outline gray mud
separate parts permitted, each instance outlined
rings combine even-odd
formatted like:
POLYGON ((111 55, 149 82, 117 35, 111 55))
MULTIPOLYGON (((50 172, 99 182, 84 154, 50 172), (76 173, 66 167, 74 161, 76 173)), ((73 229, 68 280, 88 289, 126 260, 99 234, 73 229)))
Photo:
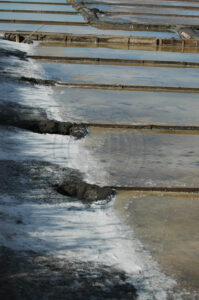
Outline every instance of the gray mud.
POLYGON ((26 58, 27 54, 24 52, 19 50, 13 49, 15 50, 9 49, 0 48, 0 57, 7 57, 14 56, 20 58, 18 59, 26 60, 26 58))
POLYGON ((26 252, 13 251, 5 247, 0 247, 0 298, 6 300, 24 300, 29 299, 33 300, 56 299, 78 300, 99 299, 116 299, 125 300, 129 299, 133 300, 137 298, 135 289, 128 279, 124 272, 102 265, 95 264, 76 261, 68 261, 40 253, 39 254, 32 251, 26 252))
POLYGON ((40 85, 51 86, 55 86, 57 82, 54 80, 39 79, 35 78, 22 76, 21 78, 20 76, 20 81, 28 82, 34 85, 40 85))
POLYGON ((36 196, 38 189, 42 190, 44 195, 43 197, 39 194, 37 197, 38 201, 50 203, 57 202, 57 201, 64 202, 62 201, 80 200, 84 203, 90 203, 99 200, 110 200, 114 192, 111 188, 105 187, 98 187, 100 186, 86 183, 83 179, 83 174, 76 170, 68 168, 62 168, 57 165, 46 162, 32 161, 17 162, 9 160, 0 160, 0 167, 1 171, 0 176, 0 193, 5 194, 18 196, 20 198, 26 189, 30 189, 30 199, 35 192, 36 196))
POLYGON ((77 138, 82 138, 87 134, 87 130, 84 125, 74 124, 70 122, 65 122, 53 120, 48 119, 47 115, 44 109, 39 108, 35 108, 22 105, 15 103, 2 103, 0 106, 0 125, 14 126, 23 129, 38 133, 44 134, 48 133, 48 134, 71 135, 77 138))
POLYGON ((110 199, 115 193, 112 188, 106 187, 100 187, 96 185, 87 183, 82 180, 79 180, 79 178, 71 177, 66 180, 63 183, 57 187, 57 191, 62 194, 65 195, 79 199, 87 202, 91 202, 99 200, 110 199))

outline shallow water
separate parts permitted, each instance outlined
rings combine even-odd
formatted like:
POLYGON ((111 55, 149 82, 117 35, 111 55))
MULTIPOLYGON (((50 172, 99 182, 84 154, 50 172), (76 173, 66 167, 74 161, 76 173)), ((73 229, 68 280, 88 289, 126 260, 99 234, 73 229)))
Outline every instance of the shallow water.
MULTIPOLYGON (((196 187, 199 185, 198 173, 199 159, 198 161, 199 149, 199 140, 197 135, 169 134, 157 134, 137 132, 133 130, 111 129, 101 129, 93 128, 89 130, 89 136, 79 144, 79 155, 86 149, 90 155, 87 172, 87 176, 93 180, 93 182, 97 182, 101 185, 132 186, 164 186, 173 187, 177 186, 196 187), (95 162, 96 169, 91 164, 95 162)), ((74 153, 71 147, 71 158, 78 153, 74 153)))
POLYGON ((122 36, 133 36, 146 37, 167 38, 179 38, 179 35, 175 33, 159 32, 132 31, 112 30, 103 30, 89 26, 73 26, 51 25, 45 25, 41 28, 36 25, 27 24, 25 25, 21 24, 17 24, 1 23, 0 26, 0 31, 19 31, 17 30, 26 31, 33 31, 37 30, 39 32, 56 32, 63 33, 84 34, 101 34, 105 35, 122 36))
POLYGON ((166 86, 193 87, 197 88, 199 83, 199 69, 190 68, 184 69, 176 68, 161 68, 163 67, 156 68, 152 67, 122 66, 114 66, 92 65, 70 64, 48 63, 40 63, 45 73, 46 78, 51 79, 62 81, 81 83, 114 84, 157 86, 166 86))
POLYGON ((195 62, 199 62, 199 53, 184 53, 157 51, 135 50, 131 49, 131 50, 116 49, 100 48, 101 47, 93 48, 87 48, 64 46, 63 45, 58 47, 54 46, 50 46, 46 47, 41 44, 33 50, 34 55, 62 56, 89 57, 115 58, 125 59, 148 60, 178 61, 195 62))
POLYGON ((47 21, 56 21, 72 22, 84 22, 84 18, 82 16, 78 15, 63 15, 59 14, 57 15, 53 14, 49 14, 27 13, 4 12, 0 12, 0 19, 3 20, 7 20, 5 19, 12 20, 28 20, 28 21, 32 20, 47 21))
POLYGON ((150 16, 124 15, 117 14, 106 17, 107 16, 101 16, 100 20, 103 21, 110 20, 113 22, 120 22, 121 24, 124 22, 130 23, 131 22, 144 24, 148 25, 147 24, 153 25, 151 24, 160 25, 168 24, 171 25, 185 25, 183 26, 190 25, 195 26, 199 24, 199 20, 195 18, 189 17, 184 18, 182 17, 174 17, 168 16, 170 17, 164 16, 150 16))
POLYGON ((69 5, 63 6, 65 5, 51 5, 43 4, 45 5, 33 4, 29 4, 26 2, 22 3, 24 4, 18 3, 0 3, 0 8, 3 9, 12 9, 35 10, 45 10, 62 11, 75 11, 73 7, 69 5))
POLYGON ((61 108, 62 117, 65 119, 75 120, 85 122, 113 123, 116 124, 120 123, 129 124, 156 124, 191 125, 199 125, 198 117, 199 103, 197 94, 163 93, 141 92, 115 91, 74 89, 54 87, 53 89, 54 97, 61 108))
MULTIPOLYGON (((186 1, 188 2, 180 1, 168 1, 162 0, 164 1, 152 0, 145 0, 141 2, 144 4, 162 5, 180 6, 193 6, 197 7, 199 6, 198 1, 186 1)), ((128 3, 132 4, 135 3, 139 3, 135 0, 130 0, 132 1, 124 0, 102 0, 102 1, 104 4, 109 3, 114 3, 119 5, 122 6, 122 3, 128 3)), ((93 0, 93 2, 97 1, 99 0, 93 0)))
MULTIPOLYGON (((25 0, 27 1, 20 0, 21 3, 21 1, 25 3, 28 2, 41 2, 46 3, 44 2, 54 3, 58 3, 56 4, 62 3, 66 3, 66 1, 64 0, 48 0, 50 1, 46 0, 40 0, 42 1, 38 0, 25 0)), ((11 1, 13 0, 9 0, 7 1, 11 1)), ((41 4, 40 5, 41 7, 41 4)))
POLYGON ((145 13, 160 14, 160 15, 165 14, 186 15, 187 16, 199 16, 199 11, 197 10, 180 9, 179 7, 169 8, 164 8, 144 7, 130 6, 124 7, 126 6, 120 7, 122 6, 115 6, 109 7, 104 6, 101 8, 101 6, 96 6, 98 7, 104 11, 105 12, 113 12, 117 14, 117 12, 123 12, 123 15, 125 12, 130 13, 128 12, 136 13, 140 13, 144 15, 145 13))

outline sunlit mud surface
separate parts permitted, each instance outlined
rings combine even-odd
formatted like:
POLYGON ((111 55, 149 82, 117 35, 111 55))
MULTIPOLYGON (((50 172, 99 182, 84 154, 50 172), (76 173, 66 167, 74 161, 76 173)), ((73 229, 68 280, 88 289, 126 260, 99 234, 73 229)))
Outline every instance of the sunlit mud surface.
MULTIPOLYGON (((198 284, 199 270, 198 251, 199 243, 198 245, 199 235, 198 230, 199 222, 198 217, 199 203, 198 198, 191 197, 171 196, 133 194, 128 192, 121 192, 117 197, 115 204, 116 211, 122 217, 125 222, 132 227, 135 234, 144 244, 167 273, 177 278, 180 287, 195 290, 198 294, 198 284)), ((193 297, 192 299, 198 299, 197 295, 196 298, 193 297)))

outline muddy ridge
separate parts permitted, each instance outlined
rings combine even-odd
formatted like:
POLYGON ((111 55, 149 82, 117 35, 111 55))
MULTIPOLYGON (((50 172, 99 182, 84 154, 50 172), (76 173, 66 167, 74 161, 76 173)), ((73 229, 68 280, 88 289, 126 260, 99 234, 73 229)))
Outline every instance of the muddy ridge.
POLYGON ((76 198, 83 201, 87 202, 91 202, 99 200, 111 200, 112 195, 115 195, 115 191, 110 187, 101 187, 97 185, 87 183, 80 179, 78 178, 72 177, 68 180, 64 180, 60 185, 56 186, 56 190, 60 193, 67 196, 76 198))
POLYGON ((31 77, 27 77, 23 76, 18 79, 21 81, 28 82, 34 85, 39 85, 54 86, 57 84, 57 81, 53 80, 39 79, 31 77))
POLYGON ((20 162, 16 162, 11 160, 0 160, 0 168, 2 172, 0 174, 0 181, 2 184, 0 187, 0 194, 5 194, 13 195, 13 194, 21 199, 22 195, 38 201, 52 203, 56 201, 57 202, 80 200, 85 204, 94 202, 100 200, 110 201, 115 194, 115 190, 111 187, 101 187, 97 185, 86 183, 84 180, 84 175, 76 169, 67 168, 63 168, 55 164, 43 161, 37 161, 33 160, 20 162), (40 189, 44 192, 40 195, 34 193, 39 189, 40 189), (29 191, 27 196, 26 194, 27 186, 29 191))
POLYGON ((85 136, 87 132, 86 126, 69 122, 65 122, 53 120, 48 119, 46 112, 42 109, 30 107, 22 105, 15 103, 11 103, 7 104, 3 103, 4 104, 0 104, 0 125, 14 126, 23 129, 31 131, 36 133, 47 134, 71 135, 77 138, 81 138, 85 136))
POLYGON ((13 56, 17 57, 22 60, 27 60, 26 56, 28 55, 24 52, 20 50, 16 50, 15 48, 15 50, 0 48, 0 57, 8 57, 13 56))

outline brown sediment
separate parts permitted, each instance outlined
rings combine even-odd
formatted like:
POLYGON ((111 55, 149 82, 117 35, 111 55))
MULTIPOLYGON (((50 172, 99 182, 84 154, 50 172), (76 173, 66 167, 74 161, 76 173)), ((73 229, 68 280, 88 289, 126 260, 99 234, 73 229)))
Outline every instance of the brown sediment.
POLYGON ((156 192, 160 193, 164 192, 171 193, 195 193, 199 195, 199 187, 170 187, 154 186, 146 187, 122 186, 111 186, 111 188, 113 188, 118 191, 122 191, 143 192, 156 192))
POLYGON ((184 126, 172 125, 166 124, 168 125, 152 124, 144 124, 140 125, 134 124, 117 124, 97 123, 80 123, 84 125, 88 128, 101 128, 105 130, 108 129, 118 129, 133 130, 136 132, 141 132, 150 134, 154 133, 161 134, 183 134, 198 135, 199 133, 199 126, 184 126))
POLYGON ((52 25, 69 26, 88 26, 88 24, 84 22, 80 22, 60 21, 52 21, 34 20, 20 20, 4 19, 0 19, 0 23, 6 23, 23 24, 30 24, 47 25, 52 25))
POLYGON ((29 58, 44 61, 50 61, 63 63, 80 64, 91 64, 112 65, 119 65, 126 66, 124 65, 133 66, 138 66, 161 67, 180 68, 199 68, 199 63, 195 62, 172 61, 147 60, 137 60, 127 59, 111 58, 89 57, 71 57, 63 56, 65 57, 57 56, 48 56, 34 55, 30 55, 26 57, 29 58))
POLYGON ((0 9, 0 12, 4 12, 19 13, 25 13, 32 14, 30 13, 39 14, 56 14, 60 15, 58 14, 67 15, 78 15, 78 12, 74 11, 60 11, 44 10, 31 10, 15 9, 0 9))
POLYGON ((130 49, 133 47, 137 47, 142 50, 151 48, 154 50, 167 51, 173 51, 172 50, 179 52, 189 52, 198 51, 199 47, 199 40, 195 39, 184 39, 166 38, 144 37, 122 36, 100 35, 86 34, 88 35, 76 34, 54 33, 42 32, 20 31, 7 31, 3 34, 7 40, 22 42, 28 38, 45 43, 45 42, 50 43, 64 43, 68 45, 88 45, 108 47, 119 48, 119 49, 124 47, 130 49))
POLYGON ((109 84, 101 84, 83 83, 63 82, 52 80, 39 79, 28 77, 23 76, 19 78, 19 80, 33 84, 53 86, 57 85, 63 87, 73 88, 92 89, 113 90, 134 91, 158 92, 165 92, 186 93, 199 93, 199 88, 180 87, 158 86, 145 86, 131 85, 109 84))
POLYGON ((191 47, 169 46, 159 46, 155 44, 147 45, 143 44, 132 45, 126 44, 106 43, 108 44, 102 43, 85 43, 77 42, 73 43, 61 41, 40 41, 39 44, 40 47, 46 46, 47 47, 53 47, 82 48, 102 48, 106 49, 127 50, 137 50, 154 51, 159 52, 188 53, 198 53, 199 49, 191 47))
POLYGON ((137 195, 141 195, 145 194, 152 195, 170 196, 177 197, 179 196, 187 198, 191 197, 195 198, 199 198, 199 188, 181 187, 159 187, 155 186, 149 187, 120 186, 105 186, 101 187, 97 185, 93 184, 89 184, 85 182, 79 178, 72 177, 64 181, 60 184, 54 187, 58 192, 64 195, 76 198, 81 200, 88 201, 92 201, 103 200, 108 199, 116 193, 127 192, 137 195))

